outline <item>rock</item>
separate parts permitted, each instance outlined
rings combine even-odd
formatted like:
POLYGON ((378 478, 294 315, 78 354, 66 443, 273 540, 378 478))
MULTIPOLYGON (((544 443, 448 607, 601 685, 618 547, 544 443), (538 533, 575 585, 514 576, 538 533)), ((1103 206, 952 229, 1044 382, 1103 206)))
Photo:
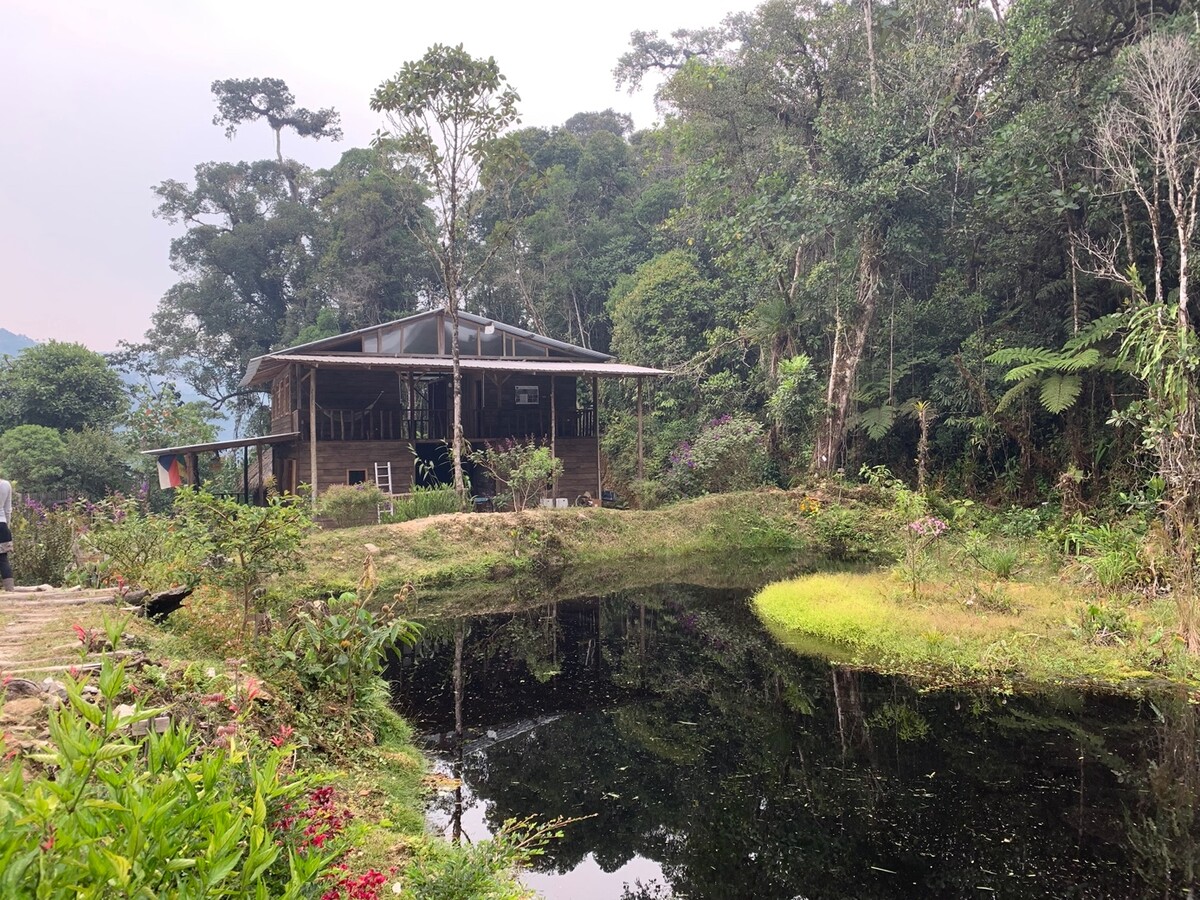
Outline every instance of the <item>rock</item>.
POLYGON ((25 678, 14 678, 7 683, 4 687, 8 697, 11 699, 22 697, 35 697, 44 693, 45 691, 42 685, 25 678))
MULTIPOLYGON (((113 711, 115 718, 118 720, 131 716, 136 712, 136 707, 130 704, 119 704, 113 711)), ((138 725, 142 723, 134 723, 138 725)))
POLYGON ((48 677, 42 681, 42 690, 46 693, 56 696, 60 700, 65 701, 68 697, 68 693, 64 685, 59 681, 48 677))
POLYGON ((15 725, 27 724, 38 718, 45 705, 40 698, 31 697, 8 700, 0 711, 0 724, 15 725))
POLYGON ((184 586, 178 586, 156 593, 145 601, 145 615, 155 621, 162 621, 170 614, 181 607, 185 599, 193 593, 193 588, 184 586))
POLYGON ((147 734, 152 730, 155 734, 161 734, 168 730, 170 726, 170 716, 163 715, 150 720, 145 720, 133 723, 131 727, 131 734, 135 736, 143 736, 147 734))
POLYGON ((366 549, 367 553, 373 556, 380 553, 380 548, 372 543, 367 543, 363 546, 366 549))

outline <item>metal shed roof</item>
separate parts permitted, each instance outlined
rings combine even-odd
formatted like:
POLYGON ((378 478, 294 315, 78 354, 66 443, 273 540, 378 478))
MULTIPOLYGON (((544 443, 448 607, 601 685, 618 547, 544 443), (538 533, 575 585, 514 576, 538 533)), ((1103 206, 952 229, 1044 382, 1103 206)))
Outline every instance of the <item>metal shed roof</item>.
POLYGON ((146 455, 163 455, 185 453, 212 452, 229 449, 270 444, 282 443, 295 440, 300 437, 300 432, 289 432, 262 436, 173 447, 144 450, 139 452, 146 455))
MULTIPOLYGON (((452 372, 453 366, 451 358, 357 354, 313 354, 279 353, 258 358, 242 382, 243 387, 267 380, 291 363, 320 368, 452 372)), ((550 374, 614 378, 625 377, 655 377, 669 375, 670 371, 613 362, 483 357, 463 357, 460 361, 460 370, 470 372, 495 371, 522 374, 550 374)))

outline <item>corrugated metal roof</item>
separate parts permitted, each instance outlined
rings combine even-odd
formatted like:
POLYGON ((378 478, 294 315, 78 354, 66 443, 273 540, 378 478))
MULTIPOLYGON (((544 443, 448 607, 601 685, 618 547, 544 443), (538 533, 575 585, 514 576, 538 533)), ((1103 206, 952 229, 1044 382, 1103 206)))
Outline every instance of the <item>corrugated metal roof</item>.
MULTIPOLYGON (((611 355, 565 342, 496 320, 479 316, 459 310, 458 320, 482 327, 492 326, 520 338, 534 340, 565 352, 599 360, 613 359, 611 355)), ((317 350, 340 343, 351 337, 366 335, 434 316, 446 315, 446 311, 439 307, 377 325, 368 326, 341 334, 298 345, 256 358, 261 360, 271 356, 282 354, 292 355, 297 351, 317 350)))
POLYGON ((299 432, 273 434, 269 435, 174 447, 145 450, 140 452, 146 455, 163 455, 184 453, 209 452, 246 447, 287 442, 300 438, 299 432))
MULTIPOLYGON (((308 366, 347 369, 373 369, 448 372, 452 372, 452 359, 445 357, 425 357, 358 354, 328 355, 283 353, 259 358, 258 363, 243 380, 242 387, 269 379, 286 365, 297 363, 308 366)), ((544 360, 483 357, 463 357, 460 362, 461 370, 470 372, 493 371, 527 374, 551 374, 604 377, 608 378, 645 376, 654 377, 669 375, 670 371, 613 362, 592 362, 561 360, 544 360)))

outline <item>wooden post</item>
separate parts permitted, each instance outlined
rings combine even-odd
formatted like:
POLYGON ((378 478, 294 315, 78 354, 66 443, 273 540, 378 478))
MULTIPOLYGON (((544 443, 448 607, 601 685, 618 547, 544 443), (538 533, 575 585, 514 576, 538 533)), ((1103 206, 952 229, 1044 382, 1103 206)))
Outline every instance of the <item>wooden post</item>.
MULTIPOLYGON (((556 376, 551 374, 550 409, 550 447, 552 460, 557 460, 556 445, 557 421, 556 392, 556 376)), ((558 483, 557 477, 552 478, 552 498, 557 497, 558 491, 557 485, 558 483)))
POLYGON ((637 376, 637 473, 639 480, 644 479, 643 427, 643 380, 641 376, 637 376))
POLYGON ((249 472, 248 457, 249 445, 243 445, 243 475, 244 503, 249 506, 250 503, 249 472))
POLYGON ((417 438, 417 429, 415 415, 415 390, 412 370, 406 372, 407 384, 408 418, 409 422, 407 429, 407 437, 414 442, 417 438))
POLYGON ((317 432, 316 373, 316 368, 312 367, 309 372, 309 424, 311 500, 313 507, 317 505, 318 495, 317 460, 318 456, 317 449, 317 432))
POLYGON ((594 504, 598 507, 603 507, 602 487, 603 481, 601 469, 600 422, 600 414, 598 384, 598 376, 592 376, 593 407, 594 415, 594 431, 596 446, 597 480, 598 489, 594 504))
POLYGON ((257 461, 258 489, 261 493, 264 504, 267 498, 264 474, 263 455, 263 445, 259 443, 256 447, 257 461))

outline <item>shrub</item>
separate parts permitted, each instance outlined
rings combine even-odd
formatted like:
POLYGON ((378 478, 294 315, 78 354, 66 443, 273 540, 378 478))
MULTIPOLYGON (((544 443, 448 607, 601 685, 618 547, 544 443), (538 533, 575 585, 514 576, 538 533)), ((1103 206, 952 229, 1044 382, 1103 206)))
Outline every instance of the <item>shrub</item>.
POLYGON ((765 435, 762 426, 748 417, 725 415, 712 420, 704 425, 694 441, 682 441, 668 459, 670 467, 663 481, 674 494, 685 497, 707 492, 711 493, 749 489, 764 484, 768 471, 765 435))
POLYGON ((81 526, 80 541, 83 549, 97 555, 93 577, 98 584, 126 583, 153 589, 184 583, 195 583, 201 559, 189 543, 177 540, 171 518, 150 512, 142 499, 113 494, 96 503, 82 501, 75 507, 81 526))
POLYGON ((514 439, 509 439, 495 445, 471 452, 470 458, 490 475, 499 489, 503 486, 503 496, 515 510, 525 509, 541 491, 564 471, 562 461, 552 456, 548 447, 539 446, 532 440, 525 442, 514 439))
POLYGON ((0 746, 0 894, 6 897, 55 897, 166 896, 188 898, 223 896, 307 896, 335 871, 333 865, 348 841, 330 827, 318 832, 294 826, 320 817, 321 810, 305 799, 314 780, 284 773, 282 765, 291 747, 259 755, 239 746, 207 747, 187 728, 171 726, 163 733, 133 738, 130 727, 160 715, 164 710, 117 705, 125 687, 125 670, 106 659, 98 679, 99 694, 95 702, 84 696, 83 684, 66 677, 67 703, 50 713, 51 746, 31 763, 0 746))
POLYGON ((661 481, 650 479, 641 479, 631 483, 629 487, 635 508, 646 510, 656 509, 668 499, 668 490, 666 485, 661 481))
POLYGON ((461 512, 462 504, 456 491, 451 486, 429 487, 417 487, 407 496, 395 499, 392 503, 392 512, 383 514, 382 521, 386 523, 394 523, 408 521, 436 515, 461 512))
POLYGON ((307 690, 315 692, 336 692, 345 703, 345 723, 348 729, 353 711, 361 702, 370 698, 372 685, 381 673, 386 654, 398 645, 413 646, 422 630, 417 624, 393 615, 390 607, 377 615, 366 607, 372 595, 347 592, 335 598, 309 605, 300 611, 282 639, 282 657, 294 670, 307 690))
POLYGON ((244 630, 251 617, 253 599, 268 577, 300 567, 296 551, 312 523, 305 505, 292 497, 273 497, 265 507, 248 506, 228 498, 218 498, 203 490, 181 490, 175 500, 177 537, 202 554, 207 561, 202 580, 232 592, 242 604, 244 630))
POLYGON ((74 561, 75 522, 71 511, 66 508, 47 507, 30 498, 14 502, 10 527, 13 537, 14 548, 11 557, 15 578, 19 584, 50 584, 61 585, 74 561))
POLYGON ((388 502, 388 497, 374 482, 365 482, 357 485, 334 485, 325 490, 319 497, 316 511, 318 516, 331 520, 335 527, 346 527, 373 524, 379 521, 380 507, 388 502))
POLYGON ((823 507, 803 506, 802 510, 812 509, 812 513, 805 513, 811 518, 813 533, 818 547, 823 554, 836 561, 845 561, 869 551, 869 542, 867 536, 863 534, 861 516, 846 506, 833 504, 823 507))

